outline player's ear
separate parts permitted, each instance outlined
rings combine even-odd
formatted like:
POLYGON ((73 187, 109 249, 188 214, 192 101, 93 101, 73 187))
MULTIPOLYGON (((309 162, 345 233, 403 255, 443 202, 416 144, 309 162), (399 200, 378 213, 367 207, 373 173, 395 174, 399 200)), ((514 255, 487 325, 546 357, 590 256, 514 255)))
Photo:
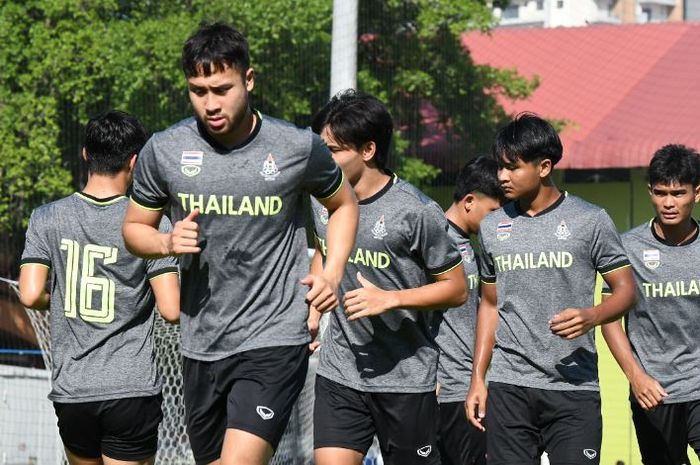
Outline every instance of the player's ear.
POLYGON ((360 150, 362 156, 363 162, 368 162, 373 159, 376 152, 376 145, 374 141, 369 141, 362 146, 360 150))
POLYGON ((700 202, 700 185, 694 187, 694 199, 695 203, 696 203, 700 202))
POLYGON ((550 159, 544 159, 539 162, 539 166, 540 172, 539 174, 541 178, 544 178, 550 175, 553 167, 552 162, 550 159))
POLYGON ((465 213, 469 213, 475 206, 476 198, 474 194, 470 193, 469 193, 461 201, 463 209, 464 209, 465 213))
POLYGON ((128 163, 129 173, 133 172, 137 159, 138 154, 134 154, 130 156, 128 163))
POLYGON ((87 151, 85 147, 82 147, 81 154, 81 158, 82 156, 83 160, 87 162, 87 151))
POLYGON ((255 79, 255 73, 253 68, 252 67, 247 69, 244 75, 244 78, 247 91, 250 92, 254 89, 255 79))

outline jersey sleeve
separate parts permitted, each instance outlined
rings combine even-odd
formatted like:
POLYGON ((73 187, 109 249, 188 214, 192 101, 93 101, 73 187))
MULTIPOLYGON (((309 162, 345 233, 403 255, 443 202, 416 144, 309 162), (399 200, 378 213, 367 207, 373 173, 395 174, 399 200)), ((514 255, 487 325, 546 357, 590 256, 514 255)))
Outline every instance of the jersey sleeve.
POLYGON ((495 269, 492 256, 485 243, 484 238, 484 232, 482 227, 480 225, 479 238, 479 246, 480 252, 479 269, 481 281, 487 284, 494 284, 496 281, 495 269))
MULTIPOLYGON (((152 259, 146 260, 147 279, 152 279, 158 276, 169 273, 179 273, 177 257, 169 256, 158 259, 152 259)), ((163 216, 160 223, 159 228, 159 232, 167 233, 172 231, 172 225, 170 221, 167 217, 163 216)))
POLYGON ((142 149, 138 157, 134 171, 131 198, 133 202, 146 209, 153 210, 162 210, 169 200, 165 179, 162 178, 153 146, 154 137, 151 137, 142 149))
POLYGON ((591 258, 595 269, 603 275, 620 268, 630 265, 628 258, 619 235, 614 224, 609 216, 604 210, 600 210, 598 217, 595 223, 591 247, 591 258))
POLYGON ((307 192, 319 199, 326 199, 331 197, 337 193, 341 186, 343 181, 343 172, 334 161, 328 148, 321 138, 317 135, 313 133, 311 151, 304 175, 304 186, 307 192))
POLYGON ((31 215, 28 228, 26 233, 25 246, 22 255, 20 266, 28 264, 36 264, 43 265, 47 267, 51 267, 51 263, 50 248, 47 242, 47 232, 44 223, 41 219, 41 215, 38 210, 34 210, 31 215))
POLYGON ((434 203, 428 203, 421 211, 414 229, 411 244, 411 252, 417 254, 421 257, 429 273, 433 275, 438 275, 446 272, 460 265, 462 261, 461 256, 448 234, 448 224, 441 209, 434 203))

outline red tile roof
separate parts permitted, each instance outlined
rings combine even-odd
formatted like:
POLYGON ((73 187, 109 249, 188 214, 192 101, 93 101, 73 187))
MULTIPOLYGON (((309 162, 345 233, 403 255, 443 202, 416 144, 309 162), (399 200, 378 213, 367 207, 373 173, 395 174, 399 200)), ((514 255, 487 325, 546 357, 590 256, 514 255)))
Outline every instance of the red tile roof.
POLYGON ((532 111, 544 117, 569 120, 570 124, 561 134, 565 155, 559 166, 563 168, 601 168, 646 166, 655 150, 668 143, 682 143, 700 149, 700 23, 664 23, 637 25, 599 25, 576 28, 551 28, 496 29, 490 36, 473 33, 463 35, 463 43, 476 63, 516 69, 524 76, 540 75, 541 85, 527 100, 514 102, 505 99, 501 102, 508 112, 532 111))

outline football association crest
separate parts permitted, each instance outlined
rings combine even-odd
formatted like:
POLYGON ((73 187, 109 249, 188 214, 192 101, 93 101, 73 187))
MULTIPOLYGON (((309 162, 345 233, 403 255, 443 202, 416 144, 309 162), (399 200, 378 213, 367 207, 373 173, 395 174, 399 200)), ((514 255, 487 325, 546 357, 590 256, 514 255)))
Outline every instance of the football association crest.
POLYGON ((472 249, 469 245, 465 244, 460 244, 458 247, 460 254, 461 255, 464 262, 465 263, 471 263, 474 257, 474 254, 472 249))
POLYGON ((571 233, 566 224, 564 220, 562 220, 560 224, 559 224, 555 233, 555 236, 560 240, 567 240, 571 235, 571 233))
POLYGON ((385 227, 385 219, 383 214, 377 221, 371 231, 374 238, 380 240, 384 238, 388 234, 385 227))
POLYGON ((654 270, 660 266, 660 251, 657 249, 652 249, 648 250, 643 250, 643 261, 646 268, 654 270))
POLYGON ((327 209, 328 208, 323 207, 320 211, 319 213, 319 217, 320 221, 323 225, 327 225, 329 220, 329 213, 327 209))
POLYGON ((181 157, 181 172, 185 175, 189 177, 193 177, 200 173, 203 160, 203 151, 183 151, 181 157))
POLYGON ((274 181, 280 173, 277 167, 274 158, 270 152, 267 157, 263 163, 263 167, 260 173, 266 181, 274 181))

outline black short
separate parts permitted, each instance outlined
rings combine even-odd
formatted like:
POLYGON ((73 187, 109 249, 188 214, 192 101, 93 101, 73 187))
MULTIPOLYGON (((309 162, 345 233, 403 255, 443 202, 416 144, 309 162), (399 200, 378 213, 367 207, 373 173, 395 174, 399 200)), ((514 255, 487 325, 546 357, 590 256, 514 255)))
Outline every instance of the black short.
POLYGON ((488 385, 486 416, 487 453, 489 465, 518 464, 539 464, 542 451, 547 451, 551 465, 568 464, 595 465, 599 464, 602 433, 601 405, 599 391, 559 391, 538 389, 493 382, 488 385))
POLYGON ((445 402, 439 404, 440 418, 440 428, 438 445, 443 465, 486 465, 486 434, 469 423, 466 414, 464 402, 445 402))
POLYGON ((205 464, 220 458, 226 428, 242 430, 253 434, 265 440, 276 449, 286 427, 294 405, 305 383, 309 355, 308 344, 298 346, 271 347, 246 351, 218 361, 205 362, 187 358, 183 358, 183 386, 187 429, 196 464, 205 464))
POLYGON ((54 402, 54 407, 58 420, 59 433, 65 447, 76 456, 93 459, 98 458, 103 455, 113 459, 127 461, 141 461, 156 454, 158 439, 158 426, 162 418, 161 404, 163 397, 159 394, 155 396, 77 403, 66 403, 54 402))
POLYGON ((631 404, 634 423, 643 464, 660 464, 677 465, 690 463, 687 456, 687 448, 689 444, 700 457, 700 401, 696 401, 668 404, 662 404, 649 411, 644 410, 633 400, 631 404))
POLYGON ((336 447, 354 450, 366 455, 375 434, 378 438, 384 463, 388 465, 440 464, 440 455, 437 449, 438 407, 435 392, 421 393, 369 393, 358 391, 317 375, 315 387, 314 422, 314 448, 336 447))

